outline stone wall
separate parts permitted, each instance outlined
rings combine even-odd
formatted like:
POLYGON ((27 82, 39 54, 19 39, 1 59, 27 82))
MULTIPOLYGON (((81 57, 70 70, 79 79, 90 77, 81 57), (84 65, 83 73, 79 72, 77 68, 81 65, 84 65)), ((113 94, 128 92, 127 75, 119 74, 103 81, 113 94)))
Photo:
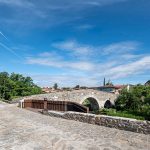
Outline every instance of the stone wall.
POLYGON ((87 114, 83 113, 73 112, 69 112, 61 113, 53 111, 49 111, 48 113, 50 116, 63 118, 66 119, 74 120, 86 123, 88 123, 96 125, 104 126, 108 127, 113 128, 124 130, 135 132, 139 133, 150 134, 150 122, 148 121, 142 121, 134 119, 125 118, 121 117, 114 117, 102 115, 87 114))

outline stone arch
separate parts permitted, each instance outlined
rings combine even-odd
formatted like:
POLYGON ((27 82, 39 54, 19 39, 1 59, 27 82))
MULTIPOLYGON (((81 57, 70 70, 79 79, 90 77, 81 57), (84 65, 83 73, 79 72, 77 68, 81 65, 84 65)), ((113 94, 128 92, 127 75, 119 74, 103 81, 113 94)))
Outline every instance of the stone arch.
POLYGON ((114 106, 110 100, 111 99, 107 100, 106 101, 104 104, 104 108, 112 108, 114 106))
POLYGON ((96 98, 92 97, 87 97, 81 101, 81 104, 86 106, 89 107, 89 111, 99 110, 100 107, 99 106, 98 100, 96 98))

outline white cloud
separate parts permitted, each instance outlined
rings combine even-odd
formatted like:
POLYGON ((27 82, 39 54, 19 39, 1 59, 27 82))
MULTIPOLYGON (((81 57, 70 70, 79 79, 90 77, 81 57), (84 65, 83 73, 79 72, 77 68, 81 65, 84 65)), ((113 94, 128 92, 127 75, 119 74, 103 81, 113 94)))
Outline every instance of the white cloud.
MULTIPOLYGON (((35 0, 0 0, 0 9, 5 7, 6 12, 4 11, 5 15, 1 15, 0 18, 0 22, 5 23, 3 24, 7 23, 8 27, 10 25, 14 25, 16 28, 16 24, 20 28, 25 26, 30 28, 34 27, 38 27, 40 26, 44 27, 48 26, 48 27, 62 24, 68 22, 74 21, 82 18, 86 16, 85 15, 84 11, 88 9, 88 11, 93 11, 93 9, 97 8, 97 9, 103 6, 109 5, 115 3, 127 1, 127 0, 99 0, 89 0, 85 1, 81 0, 77 0, 73 1, 69 0, 49 0, 45 2, 42 1, 44 0, 33 1, 35 0)), ((81 28, 87 28, 85 26, 81 28)))
POLYGON ((126 77, 132 75, 143 73, 143 72, 149 70, 150 72, 150 55, 143 57, 133 62, 121 65, 119 65, 115 67, 111 68, 107 71, 105 73, 112 78, 115 79, 126 77))
POLYGON ((87 56, 92 54, 95 50, 95 48, 91 46, 87 45, 84 45, 80 44, 74 40, 69 40, 71 41, 67 41, 56 43, 54 43, 53 46, 58 49, 67 51, 74 55, 82 57, 87 57, 87 56))
MULTIPOLYGON (((52 8, 54 7, 54 11, 56 9, 63 9, 77 7, 77 6, 80 7, 84 7, 84 5, 95 6, 99 6, 108 5, 114 3, 123 2, 128 0, 106 0, 108 1, 104 0, 91 0, 93 1, 89 0, 85 1, 80 0, 72 1, 68 0, 64 0, 63 2, 60 0, 56 1, 50 0, 49 1, 45 3, 48 5, 45 5, 45 7, 52 8), (52 4, 50 5, 47 4, 52 4)), ((30 7, 36 5, 42 5, 43 7, 43 1, 41 0, 37 1, 39 2, 34 2, 34 0, 29 0, 31 1, 25 0, 0 0, 0 3, 8 5, 16 6, 21 7, 28 7, 26 6, 30 7)))
POLYGON ((90 1, 92 0, 88 0, 84 3, 87 5, 94 6, 102 6, 109 5, 115 3, 128 1, 126 0, 96 0, 90 1))
POLYGON ((124 59, 130 59, 139 57, 139 55, 132 54, 139 49, 140 43, 135 41, 127 41, 115 43, 110 44, 102 46, 93 46, 89 45, 81 44, 74 40, 69 40, 67 41, 66 41, 55 43, 52 44, 53 47, 63 51, 65 51, 73 55, 74 56, 78 56, 78 58, 83 59, 87 58, 85 59, 89 60, 91 58, 97 57, 101 56, 101 57, 106 55, 107 56, 109 55, 108 59, 112 58, 113 59, 119 55, 119 58, 124 59))
POLYGON ((4 5, 14 6, 26 8, 29 8, 34 6, 34 4, 26 0, 0 0, 0 4, 6 4, 4 5))
MULTIPOLYGON (((56 68, 60 68, 64 70, 65 75, 61 75, 56 77, 55 75, 50 78, 46 79, 47 80, 53 82, 53 81, 58 82, 64 87, 63 83, 70 85, 76 84, 83 83, 82 85, 91 86, 98 85, 99 81, 104 77, 112 79, 119 79, 128 77, 139 74, 143 74, 143 72, 150 71, 150 54, 134 54, 139 48, 138 42, 121 42, 108 45, 104 46, 100 46, 96 47, 87 45, 80 44, 76 41, 67 41, 59 43, 52 45, 63 51, 63 55, 58 51, 47 52, 40 54, 36 57, 31 57, 27 58, 26 63, 30 64, 47 66, 56 68), (70 59, 70 56, 66 53, 70 53, 77 59, 70 59), (88 61, 86 61, 81 57, 85 54, 88 61), (80 56, 80 60, 76 58, 77 55, 80 56), (107 56, 106 54, 107 51, 107 56)), ((39 80, 39 84, 41 83, 39 80)))
POLYGON ((93 64, 89 62, 79 61, 73 61, 75 62, 71 61, 70 62, 68 61, 62 60, 55 58, 48 57, 44 58, 38 57, 40 58, 35 58, 29 57, 28 56, 27 61, 26 63, 28 64, 32 64, 41 65, 53 67, 60 68, 68 68, 81 70, 85 71, 89 71, 93 69, 94 65, 93 64))
POLYGON ((41 74, 37 75, 31 75, 31 76, 34 80, 35 83, 42 87, 47 86, 53 86, 54 83, 58 83, 58 86, 63 87, 74 87, 75 85, 88 86, 93 86, 97 85, 98 87, 99 83, 99 82, 96 81, 98 80, 94 78, 89 76, 90 77, 86 76, 81 76, 77 74, 77 75, 66 74, 64 75, 58 74, 60 75, 55 74, 57 75, 44 75, 41 74))
POLYGON ((52 75, 34 75, 32 76, 34 80, 38 85, 43 86, 51 86, 55 83, 58 83, 61 87, 64 86, 74 86, 78 84, 84 86, 100 86, 102 83, 103 77, 105 77, 112 80, 124 78, 131 76, 139 75, 146 71, 150 71, 150 55, 145 57, 144 57, 134 62, 129 63, 122 65, 116 66, 116 67, 106 64, 106 67, 103 63, 104 67, 98 67, 96 63, 95 65, 97 68, 98 69, 90 70, 89 71, 89 72, 85 74, 81 74, 81 73, 79 70, 75 72, 69 73, 68 71, 66 74, 52 75))
POLYGON ((114 43, 107 46, 102 47, 102 50, 105 55, 114 54, 118 53, 119 54, 123 53, 132 52, 133 50, 137 50, 137 49, 139 46, 139 42, 136 42, 128 41, 126 42, 114 43))
POLYGON ((56 51, 53 51, 49 52, 44 52, 39 54, 39 57, 36 58, 46 59, 45 58, 48 60, 56 61, 54 60, 58 61, 62 61, 63 59, 63 57, 55 52, 56 51))

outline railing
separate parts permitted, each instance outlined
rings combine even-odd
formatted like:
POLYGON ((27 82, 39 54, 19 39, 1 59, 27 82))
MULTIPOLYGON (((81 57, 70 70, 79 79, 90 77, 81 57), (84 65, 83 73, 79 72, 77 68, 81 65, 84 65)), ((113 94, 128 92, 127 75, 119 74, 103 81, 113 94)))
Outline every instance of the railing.
POLYGON ((89 112, 89 108, 84 106, 80 104, 75 102, 65 101, 48 101, 45 99, 46 100, 42 100, 26 99, 28 100, 24 100, 24 105, 23 103, 24 108, 29 108, 44 109, 50 110, 61 111, 71 111, 82 112, 86 113, 89 112))

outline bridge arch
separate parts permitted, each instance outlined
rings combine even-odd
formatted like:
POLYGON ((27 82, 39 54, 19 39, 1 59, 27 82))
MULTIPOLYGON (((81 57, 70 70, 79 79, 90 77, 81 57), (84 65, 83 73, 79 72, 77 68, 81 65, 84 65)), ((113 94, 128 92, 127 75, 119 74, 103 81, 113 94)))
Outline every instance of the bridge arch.
POLYGON ((110 99, 106 100, 104 104, 104 108, 111 108, 115 105, 109 100, 110 99))
POLYGON ((93 97, 87 97, 85 98, 79 103, 88 107, 89 107, 89 111, 99 110, 100 108, 99 104, 97 99, 93 97))

